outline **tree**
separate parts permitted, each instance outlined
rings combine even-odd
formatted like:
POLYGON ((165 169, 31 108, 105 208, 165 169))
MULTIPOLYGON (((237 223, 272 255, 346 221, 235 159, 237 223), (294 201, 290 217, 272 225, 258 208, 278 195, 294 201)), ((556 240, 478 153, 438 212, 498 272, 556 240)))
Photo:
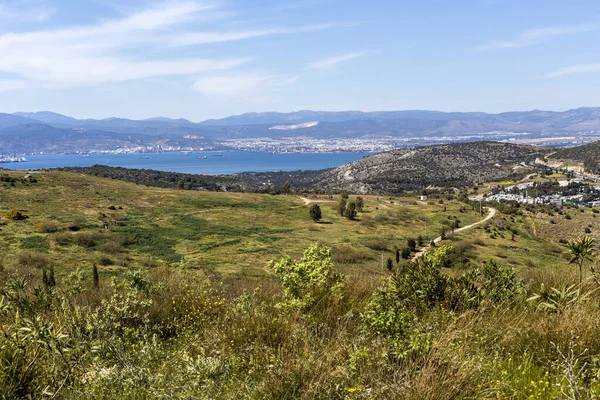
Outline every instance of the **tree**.
POLYGON ((314 222, 318 222, 322 218, 322 214, 320 206, 318 204, 314 204, 310 206, 309 213, 310 217, 314 222))
POLYGON ((354 202, 350 202, 347 206, 345 210, 344 215, 347 219, 352 220, 354 220, 356 216, 356 206, 354 202))
POLYGON ((595 253, 594 244, 595 246, 595 239, 589 236, 583 236, 574 241, 567 244, 567 247, 572 257, 570 261, 571 264, 577 264, 579 271, 579 291, 581 292, 582 288, 583 266, 586 260, 592 261, 595 253))
POLYGON ((424 239, 422 235, 419 235, 417 238, 417 243, 419 246, 423 246, 424 244, 424 239))
POLYGON ((395 255, 396 263, 398 264, 400 261, 400 250, 398 249, 395 250, 395 255))
POLYGON ((446 238, 446 227, 443 226, 441 229, 440 234, 441 240, 445 240, 446 238))
POLYGON ((99 289, 100 285, 99 278, 99 274, 98 269, 96 264, 93 264, 93 270, 92 268, 93 278, 93 285, 95 289, 99 289))
POLYGON ((407 247, 405 247, 402 251, 402 258, 405 259, 409 259, 411 254, 411 250, 407 247))
POLYGON ((364 201, 362 197, 361 196, 357 196, 355 203, 356 204, 356 208, 358 212, 362 212, 363 210, 364 205, 364 201))
POLYGON ((339 214, 339 215, 344 216, 345 214, 347 201, 343 198, 341 199, 340 199, 337 206, 337 210, 339 214))
POLYGON ((417 251, 416 250, 416 246, 417 244, 415 240, 411 238, 407 240, 407 245, 411 252, 417 251))
POLYGON ((393 269, 393 260, 390 258, 388 258, 386 262, 386 266, 389 272, 390 270, 390 273, 393 269))
POLYGON ((342 193, 341 196, 341 198, 347 200, 349 197, 350 196, 346 193, 342 193))

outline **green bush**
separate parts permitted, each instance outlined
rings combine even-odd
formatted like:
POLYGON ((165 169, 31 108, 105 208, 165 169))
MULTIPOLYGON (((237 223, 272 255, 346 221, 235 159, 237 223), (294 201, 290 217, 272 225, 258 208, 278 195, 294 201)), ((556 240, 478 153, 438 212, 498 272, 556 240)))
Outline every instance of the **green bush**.
POLYGON ((282 304, 297 307, 302 310, 309 310, 318 304, 324 308, 329 300, 339 298, 343 287, 343 275, 334 271, 331 261, 331 252, 329 248, 313 245, 306 250, 301 259, 294 261, 289 257, 285 257, 278 262, 270 262, 270 267, 281 280, 286 296, 286 301, 282 304))

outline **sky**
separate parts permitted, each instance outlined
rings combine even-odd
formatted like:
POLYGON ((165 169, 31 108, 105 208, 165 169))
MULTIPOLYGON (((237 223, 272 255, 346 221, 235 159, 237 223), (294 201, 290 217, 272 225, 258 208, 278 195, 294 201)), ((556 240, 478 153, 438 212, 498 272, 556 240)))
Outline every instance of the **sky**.
POLYGON ((160 116, 198 121, 249 112, 311 110, 395 110, 416 109, 497 112, 534 109, 557 110, 600 105, 600 3, 594 0, 319 0, 0 0, 0 112, 48 110, 80 118, 122 117, 140 119, 160 116))

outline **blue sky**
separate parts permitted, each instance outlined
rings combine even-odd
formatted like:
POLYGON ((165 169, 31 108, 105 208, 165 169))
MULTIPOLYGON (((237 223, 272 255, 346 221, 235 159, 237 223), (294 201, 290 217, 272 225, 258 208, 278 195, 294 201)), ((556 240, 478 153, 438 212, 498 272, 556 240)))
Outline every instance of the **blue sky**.
POLYGON ((49 110, 77 117, 105 118, 110 117, 146 118, 155 116, 184 117, 194 121, 254 111, 333 110, 365 110, 432 109, 446 111, 500 111, 539 109, 563 110, 583 106, 600 106, 600 2, 588 0, 411 0, 281 0, 189 0, 167 1, 117 0, 0 0, 0 112, 49 110))

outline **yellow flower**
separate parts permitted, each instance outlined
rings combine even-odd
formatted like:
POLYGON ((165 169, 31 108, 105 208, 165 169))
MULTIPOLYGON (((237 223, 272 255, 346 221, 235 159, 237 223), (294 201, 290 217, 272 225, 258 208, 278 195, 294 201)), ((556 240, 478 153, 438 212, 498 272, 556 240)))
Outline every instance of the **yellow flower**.
POLYGON ((362 389, 357 387, 355 388, 349 388, 348 391, 349 393, 358 392, 356 391, 361 391, 362 389))

